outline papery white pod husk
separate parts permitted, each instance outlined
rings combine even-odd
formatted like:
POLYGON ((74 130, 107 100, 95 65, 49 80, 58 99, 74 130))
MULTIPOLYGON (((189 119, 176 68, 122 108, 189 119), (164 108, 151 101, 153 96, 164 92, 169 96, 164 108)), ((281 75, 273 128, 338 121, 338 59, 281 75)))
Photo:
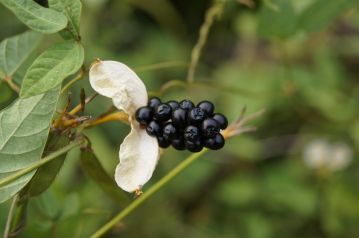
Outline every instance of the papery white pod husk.
POLYGON ((126 137, 121 145, 119 155, 120 153, 120 164, 116 167, 115 178, 118 185, 125 191, 132 192, 136 190, 140 190, 143 185, 150 179, 156 166, 159 156, 159 149, 157 139, 149 136, 144 130, 140 129, 138 123, 134 122, 135 123, 131 124, 132 128, 130 134, 126 137))
POLYGON ((99 60, 92 65, 89 72, 90 83, 93 89, 100 94, 104 96, 112 98, 114 104, 117 108, 126 112, 131 116, 133 116, 138 108, 146 105, 148 96, 145 86, 139 77, 128 67, 124 64, 114 61, 101 61, 99 60))
POLYGON ((147 104, 147 94, 146 87, 137 75, 132 70, 122 63, 114 61, 97 61, 91 67, 89 74, 90 84, 95 91, 104 96, 112 98, 114 106, 121 110, 125 111, 129 116, 129 120, 131 124, 131 131, 126 137, 120 147, 119 156, 121 161, 116 168, 115 175, 115 179, 119 187, 128 192, 133 192, 141 188, 151 177, 156 166, 159 156, 159 148, 157 139, 149 136, 146 131, 140 128, 138 123, 134 118, 134 114, 138 108, 147 104))

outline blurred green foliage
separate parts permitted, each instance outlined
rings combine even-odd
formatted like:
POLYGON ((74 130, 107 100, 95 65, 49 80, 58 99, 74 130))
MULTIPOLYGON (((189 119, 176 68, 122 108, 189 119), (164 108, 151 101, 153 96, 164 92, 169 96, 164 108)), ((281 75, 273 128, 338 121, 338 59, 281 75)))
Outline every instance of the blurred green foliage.
MULTIPOLYGON (((164 100, 188 98, 197 101, 204 99, 213 100, 218 110, 234 121, 245 105, 249 113, 265 108, 267 113, 255 122, 258 131, 229 140, 223 150, 209 153, 193 165, 111 231, 107 237, 247 237, 255 238, 282 237, 359 237, 359 190, 358 186, 359 122, 359 24, 358 3, 354 0, 327 1, 323 0, 281 0, 249 1, 227 1, 221 18, 214 23, 199 63, 193 87, 173 88, 161 96, 164 100), (352 152, 348 168, 334 172, 321 168, 312 170, 303 161, 305 147, 311 140, 320 138, 347 144, 352 152)), ((136 69, 150 91, 156 91, 169 80, 185 80, 191 50, 198 37, 198 32, 211 1, 201 1, 83 0, 83 12, 81 20, 81 36, 84 43, 87 67, 96 58, 118 60, 136 69), (176 67, 153 70, 140 70, 141 67, 163 62, 178 62, 176 67)), ((18 237, 87 237, 120 210, 119 206, 80 169, 79 151, 72 151, 68 156, 52 187, 41 196, 29 201, 26 228, 18 237)), ((95 152, 105 170, 112 175, 118 160, 118 148, 130 128, 117 122, 111 122, 87 131, 95 152)), ((0 5, 0 40, 27 30, 8 10, 0 5)), ((168 149, 162 157, 153 178, 145 190, 189 154, 168 149)), ((86 107, 86 114, 94 116, 101 114, 112 103, 108 99, 99 97, 86 107)), ((0 88, 0 109, 9 104, 17 96, 2 82, 0 88)), ((87 94, 93 93, 86 78, 72 89, 73 104, 77 104, 81 88, 85 88, 87 94)), ((0 232, 4 228, 10 201, 0 206, 0 232)), ((35 56, 48 47, 49 43, 58 40, 58 36, 51 36, 42 41, 35 56)), ((29 64, 25 64, 14 79, 20 82, 29 64)))

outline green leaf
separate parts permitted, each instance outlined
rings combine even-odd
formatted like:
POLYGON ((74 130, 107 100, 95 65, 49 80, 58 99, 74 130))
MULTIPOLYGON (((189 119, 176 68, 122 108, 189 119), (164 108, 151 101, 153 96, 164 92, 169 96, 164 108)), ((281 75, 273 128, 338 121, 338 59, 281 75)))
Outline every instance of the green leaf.
POLYGON ((15 14, 17 18, 25 24, 30 28, 36 31, 47 34, 54 33, 59 31, 65 28, 67 24, 67 19, 65 15, 54 10, 47 8, 43 7, 32 0, 0 0, 1 3, 15 14))
POLYGON ((274 0, 270 2, 274 5, 273 6, 267 4, 263 6, 260 12, 259 18, 258 33, 263 37, 274 37, 285 38, 290 36, 294 34, 296 29, 296 17, 293 6, 291 1, 285 0, 274 0))
POLYGON ((105 193, 121 206, 124 207, 127 205, 130 200, 126 193, 118 187, 113 178, 109 176, 102 166, 95 154, 91 151, 85 150, 81 152, 81 166, 88 176, 94 180, 105 193))
POLYGON ((22 86, 20 93, 20 97, 24 98, 37 95, 45 92, 61 84, 64 79, 78 70, 83 63, 84 57, 84 50, 81 44, 73 40, 69 41, 66 41, 55 45, 44 52, 36 59, 27 71, 22 86))
MULTIPOLYGON (((57 159, 39 168, 28 184, 24 187, 20 193, 20 200, 25 198, 37 196, 39 195, 48 189, 55 179, 61 168, 63 164, 67 154, 63 154, 57 159)), ((48 140, 45 150, 42 157, 44 157, 61 148, 67 145, 70 141, 69 136, 64 134, 59 135, 56 133, 51 133, 48 140)))
MULTIPOLYGON (((60 1, 56 0, 49 0, 48 2, 50 8, 62 13, 67 16, 68 21, 68 25, 66 26, 76 40, 80 39, 80 34, 79 30, 80 26, 80 19, 81 15, 82 5, 80 0, 64 0, 60 1)), ((67 38, 65 32, 61 32, 64 38, 67 38)))
MULTIPOLYGON (((32 97, 25 99, 19 99, 7 108, 0 112, 0 179, 8 176, 12 173, 28 166, 32 163, 40 159, 44 149, 48 134, 51 121, 56 105, 59 93, 59 88, 50 91, 45 94, 32 97)), ((0 187, 0 202, 6 201, 24 187, 31 178, 35 172, 32 172, 7 185, 0 187)))
POLYGON ((0 44, 0 71, 4 72, 5 75, 12 76, 14 73, 20 66, 29 56, 38 44, 41 39, 41 34, 37 33, 33 31, 28 31, 10 38, 4 39, 0 44))
POLYGON ((299 26, 303 29, 307 31, 317 31, 327 26, 336 18, 345 11, 352 7, 358 0, 337 0, 333 1, 321 0, 316 0, 313 4, 303 11, 299 19, 299 26))

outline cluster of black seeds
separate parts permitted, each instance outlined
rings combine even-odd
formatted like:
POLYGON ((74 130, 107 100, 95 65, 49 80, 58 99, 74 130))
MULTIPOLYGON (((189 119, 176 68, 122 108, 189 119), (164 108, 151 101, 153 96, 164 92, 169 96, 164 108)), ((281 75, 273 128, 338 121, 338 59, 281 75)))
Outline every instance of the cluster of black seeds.
POLYGON ((218 113, 214 113, 214 105, 208 101, 201 101, 195 106, 193 102, 189 100, 182 100, 181 102, 173 101, 162 103, 160 99, 156 97, 154 97, 149 100, 148 105, 140 108, 136 112, 136 120, 140 123, 141 127, 145 128, 149 135, 157 138, 160 147, 165 148, 169 147, 171 145, 178 150, 183 150, 187 149, 192 152, 199 152, 205 147, 213 150, 217 150, 223 147, 225 143, 224 137, 219 132, 228 126, 227 118, 222 114, 218 113))

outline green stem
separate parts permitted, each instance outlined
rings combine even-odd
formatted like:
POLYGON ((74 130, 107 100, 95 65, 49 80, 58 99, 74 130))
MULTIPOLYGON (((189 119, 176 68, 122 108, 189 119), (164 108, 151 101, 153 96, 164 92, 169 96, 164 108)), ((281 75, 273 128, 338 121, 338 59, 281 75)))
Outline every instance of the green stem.
POLYGON ((74 78, 67 83, 62 89, 60 93, 60 95, 62 95, 75 83, 83 78, 85 74, 86 70, 84 66, 83 66, 80 70, 79 74, 74 78))
POLYGON ((18 195, 15 195, 13 198, 12 203, 11 203, 7 219, 5 227, 4 236, 2 237, 7 238, 9 237, 9 235, 11 227, 12 219, 15 207, 16 202, 18 197, 18 195))
POLYGON ((215 3, 214 4, 206 13, 205 20, 202 25, 199 32, 199 36, 198 40, 191 53, 191 61, 189 67, 187 78, 188 83, 193 83, 196 68, 203 49, 207 41, 208 35, 211 27, 216 17, 220 15, 221 14, 223 10, 224 2, 220 1, 215 3))
POLYGON ((151 187, 144 193, 140 197, 136 199, 124 209, 117 215, 98 230, 90 238, 96 238, 100 237, 110 230, 114 226, 134 210, 140 205, 153 195, 169 182, 177 175, 185 169, 202 155, 209 150, 203 149, 201 152, 195 153, 191 155, 173 169, 166 175, 151 187))
POLYGON ((20 170, 3 179, 0 180, 0 187, 2 187, 14 181, 24 175, 48 163, 57 158, 61 155, 69 151, 73 148, 84 144, 85 140, 83 139, 79 139, 58 150, 51 154, 38 161, 35 162, 31 165, 30 166, 20 170))
POLYGON ((168 68, 177 67, 188 67, 188 63, 183 61, 169 61, 167 62, 163 62, 155 64, 148 65, 134 68, 134 71, 137 72, 141 72, 145 71, 156 70, 168 68))

